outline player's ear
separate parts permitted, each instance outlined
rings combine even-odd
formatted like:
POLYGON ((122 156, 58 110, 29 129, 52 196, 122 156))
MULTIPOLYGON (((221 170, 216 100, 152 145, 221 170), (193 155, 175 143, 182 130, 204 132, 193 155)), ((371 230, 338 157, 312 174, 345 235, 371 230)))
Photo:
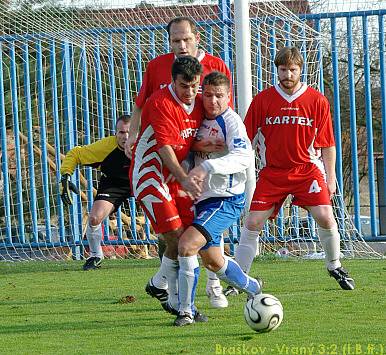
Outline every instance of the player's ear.
POLYGON ((197 48, 200 42, 200 34, 198 31, 196 34, 196 44, 197 48))

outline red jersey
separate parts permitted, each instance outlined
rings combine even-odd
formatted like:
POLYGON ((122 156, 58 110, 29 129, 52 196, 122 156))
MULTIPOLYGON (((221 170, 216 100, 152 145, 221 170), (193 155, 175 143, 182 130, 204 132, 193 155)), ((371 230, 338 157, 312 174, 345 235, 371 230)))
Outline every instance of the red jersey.
MULTIPOLYGON (((139 93, 135 101, 136 105, 140 108, 143 108, 145 102, 154 92, 168 85, 172 80, 171 71, 172 65, 176 57, 173 52, 167 54, 161 55, 150 61, 147 66, 139 93)), ((219 58, 203 52, 197 59, 198 59, 203 68, 203 75, 202 73, 200 84, 206 75, 213 71, 218 71, 224 73, 232 83, 231 74, 225 63, 219 58)), ((233 100, 231 96, 230 103, 233 109, 233 100)), ((201 85, 198 92, 201 93, 201 85)))
POLYGON ((303 84, 302 88, 293 95, 288 95, 277 85, 263 91, 255 96, 249 108, 244 122, 246 126, 248 135, 253 144, 257 146, 261 167, 267 166, 277 168, 289 169, 301 164, 318 161, 320 157, 320 148, 335 146, 329 102, 326 97, 314 89, 303 84))
POLYGON ((178 99, 171 86, 168 86, 156 92, 147 100, 142 113, 142 121, 141 130, 136 143, 135 150, 133 153, 135 164, 138 173, 142 168, 153 166, 152 170, 156 169, 158 174, 163 171, 164 182, 168 178, 169 172, 163 165, 157 150, 166 145, 171 145, 179 162, 181 162, 187 157, 194 139, 202 121, 203 114, 203 110, 201 98, 196 97, 195 102, 188 106, 184 104, 178 99))

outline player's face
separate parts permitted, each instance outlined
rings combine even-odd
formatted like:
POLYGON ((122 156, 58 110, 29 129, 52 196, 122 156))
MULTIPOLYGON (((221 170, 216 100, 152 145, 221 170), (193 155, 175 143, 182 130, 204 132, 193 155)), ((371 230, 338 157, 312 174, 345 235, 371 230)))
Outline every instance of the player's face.
POLYGON ((189 55, 196 57, 197 53, 198 46, 199 40, 199 34, 192 33, 190 25, 188 21, 183 21, 179 23, 173 23, 170 28, 170 33, 169 37, 171 49, 177 57, 189 55))
POLYGON ((117 143, 120 148, 123 149, 125 148, 125 144, 128 138, 129 134, 130 126, 130 122, 127 122, 127 123, 121 120, 117 123, 116 129, 116 133, 117 143))
POLYGON ((200 75, 196 76, 194 80, 190 82, 183 80, 182 76, 181 75, 177 75, 177 77, 175 81, 173 81, 173 88, 178 98, 185 104, 189 105, 192 103, 196 96, 198 91, 200 80, 200 75))
POLYGON ((221 114, 228 108, 228 104, 230 99, 230 94, 229 90, 226 86, 222 85, 221 86, 205 85, 202 96, 205 113, 206 118, 210 119, 214 119, 221 114))
POLYGON ((281 88, 286 92, 286 93, 291 94, 295 92, 300 88, 301 84, 300 82, 301 70, 300 66, 296 64, 291 64, 289 65, 279 65, 278 68, 278 75, 281 88))

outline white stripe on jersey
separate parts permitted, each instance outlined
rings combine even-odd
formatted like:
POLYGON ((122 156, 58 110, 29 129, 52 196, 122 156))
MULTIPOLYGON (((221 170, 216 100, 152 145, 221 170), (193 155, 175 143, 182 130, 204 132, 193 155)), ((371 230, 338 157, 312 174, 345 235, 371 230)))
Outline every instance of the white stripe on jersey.
POLYGON ((256 145, 258 149, 258 153, 259 163, 258 170, 266 166, 266 151, 265 138, 261 131, 262 131, 260 127, 259 126, 258 131, 256 137, 255 136, 254 143, 256 140, 256 145))
MULTIPOLYGON (((158 153, 153 151, 148 153, 149 149, 155 146, 157 143, 155 139, 149 140, 154 134, 153 128, 149 125, 144 131, 137 143, 135 154, 132 178, 133 192, 136 198, 148 187, 152 186, 168 200, 170 201, 171 197, 167 185, 163 183, 164 179, 162 172, 153 165, 141 169, 141 167, 152 159, 156 159, 162 168, 162 161, 158 153), (154 173, 159 179, 158 181, 152 176, 147 179, 144 179, 139 185, 139 180, 147 174, 154 173)), ((162 202, 159 198, 150 193, 140 199, 154 220, 155 220, 154 212, 152 207, 153 203, 158 203, 162 202)))

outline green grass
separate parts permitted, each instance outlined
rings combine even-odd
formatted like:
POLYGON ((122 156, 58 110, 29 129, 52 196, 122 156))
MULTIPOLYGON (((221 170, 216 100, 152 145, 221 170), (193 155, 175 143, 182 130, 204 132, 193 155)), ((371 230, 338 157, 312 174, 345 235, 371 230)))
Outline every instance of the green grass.
POLYGON ((245 295, 231 298, 229 308, 221 310, 211 309, 205 295, 205 275, 203 271, 198 290, 197 305, 210 319, 208 324, 194 324, 188 327, 178 328, 172 326, 174 317, 162 311, 158 302, 145 294, 144 287, 149 277, 155 272, 158 265, 158 260, 112 260, 103 262, 103 269, 86 272, 80 271, 82 262, 39 262, 0 264, 0 354, 11 354, 262 354, 342 354, 350 350, 352 354, 359 354, 359 348, 366 354, 381 354, 381 348, 386 354, 386 262, 382 260, 347 260, 344 264, 355 278, 357 288, 353 291, 343 291, 326 273, 322 261, 267 260, 254 262, 251 274, 258 274, 265 280, 265 292, 275 294, 281 301, 284 308, 284 321, 277 330, 266 334, 256 334, 244 323, 243 314, 245 295), (119 304, 119 298, 132 294, 136 299, 135 303, 119 304))

